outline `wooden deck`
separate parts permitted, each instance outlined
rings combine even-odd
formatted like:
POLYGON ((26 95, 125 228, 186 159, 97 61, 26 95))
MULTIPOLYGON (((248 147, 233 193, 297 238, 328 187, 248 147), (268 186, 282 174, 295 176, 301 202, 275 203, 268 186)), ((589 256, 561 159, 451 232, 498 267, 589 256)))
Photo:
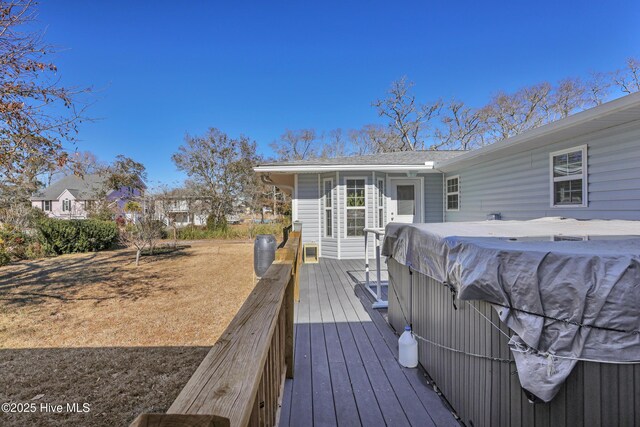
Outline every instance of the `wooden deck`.
POLYGON ((380 313, 371 309, 372 297, 356 282, 364 270, 364 261, 340 261, 322 258, 319 264, 307 264, 302 267, 300 281, 300 302, 296 305, 295 320, 295 379, 286 380, 280 416, 280 426, 385 426, 455 426, 459 425, 441 399, 428 384, 423 372, 418 369, 404 369, 397 363, 397 337, 380 313))

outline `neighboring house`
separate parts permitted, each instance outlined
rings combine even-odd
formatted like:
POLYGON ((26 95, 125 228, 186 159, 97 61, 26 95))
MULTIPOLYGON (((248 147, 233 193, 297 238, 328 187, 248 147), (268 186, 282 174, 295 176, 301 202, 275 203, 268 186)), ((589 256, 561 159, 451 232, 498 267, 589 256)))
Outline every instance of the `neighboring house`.
POLYGON ((167 226, 174 225, 177 227, 184 227, 190 225, 200 226, 205 225, 208 216, 208 212, 204 198, 194 197, 179 190, 175 190, 168 194, 161 195, 155 197, 155 218, 164 222, 167 226))
POLYGON ((432 222, 485 220, 491 215, 506 220, 521 220, 549 216, 559 216, 583 219, 627 219, 640 220, 640 92, 601 105, 497 143, 470 152, 450 151, 428 151, 387 153, 322 160, 297 161, 262 164, 254 169, 266 181, 292 194, 292 219, 302 222, 304 243, 318 243, 321 256, 341 259, 362 258, 364 254, 363 228, 383 228, 389 222, 432 222))
POLYGON ((107 177, 101 174, 88 174, 81 177, 74 175, 66 176, 55 182, 49 186, 34 193, 31 199, 32 206, 43 210, 49 217, 67 219, 86 219, 89 213, 101 197, 105 197, 115 212, 124 212, 124 206, 128 200, 141 196, 141 191, 132 188, 110 189, 105 190, 107 177))

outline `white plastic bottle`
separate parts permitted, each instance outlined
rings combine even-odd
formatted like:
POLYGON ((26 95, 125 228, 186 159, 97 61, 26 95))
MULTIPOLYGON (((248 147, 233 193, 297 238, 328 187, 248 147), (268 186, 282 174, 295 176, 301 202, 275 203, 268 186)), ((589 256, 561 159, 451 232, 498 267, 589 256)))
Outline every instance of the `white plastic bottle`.
POLYGON ((413 368, 417 367, 418 363, 418 345, 416 340, 412 335, 410 326, 405 326, 405 331, 400 337, 398 341, 399 345, 399 356, 398 360, 401 365, 408 368, 413 368))

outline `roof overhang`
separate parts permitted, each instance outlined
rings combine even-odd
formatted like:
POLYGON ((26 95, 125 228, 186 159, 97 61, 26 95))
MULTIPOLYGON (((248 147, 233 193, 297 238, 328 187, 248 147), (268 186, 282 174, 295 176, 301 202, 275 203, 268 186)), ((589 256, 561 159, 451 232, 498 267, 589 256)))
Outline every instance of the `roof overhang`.
POLYGON ((297 165, 293 164, 289 165, 260 165, 255 167, 254 171, 258 173, 317 173, 339 171, 369 171, 392 172, 398 172, 415 171, 428 172, 434 169, 434 161, 427 161, 422 164, 404 165, 385 165, 371 164, 345 165, 327 164, 297 165))
POLYGON ((596 107, 580 112, 561 120, 533 129, 521 134, 466 153, 448 160, 436 163, 436 168, 443 172, 450 172, 501 156, 511 155, 532 150, 551 144, 575 138, 632 122, 640 122, 640 92, 608 102, 596 107))

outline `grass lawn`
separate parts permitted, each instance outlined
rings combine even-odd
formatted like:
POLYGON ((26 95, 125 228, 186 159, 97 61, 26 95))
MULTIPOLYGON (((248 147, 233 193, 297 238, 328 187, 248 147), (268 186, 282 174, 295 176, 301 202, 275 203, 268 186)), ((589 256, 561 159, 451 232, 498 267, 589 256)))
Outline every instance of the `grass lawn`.
POLYGON ((134 253, 126 250, 71 255, 41 260, 23 262, 0 268, 0 402, 36 403, 37 413, 0 414, 0 425, 54 425, 104 426, 126 425, 141 412, 160 412, 165 411, 244 301, 253 287, 252 244, 248 242, 200 241, 190 243, 191 247, 160 255, 142 257, 138 268, 134 263, 134 253), (91 404, 89 413, 43 413, 40 408, 43 403, 62 404, 77 402, 91 404))

